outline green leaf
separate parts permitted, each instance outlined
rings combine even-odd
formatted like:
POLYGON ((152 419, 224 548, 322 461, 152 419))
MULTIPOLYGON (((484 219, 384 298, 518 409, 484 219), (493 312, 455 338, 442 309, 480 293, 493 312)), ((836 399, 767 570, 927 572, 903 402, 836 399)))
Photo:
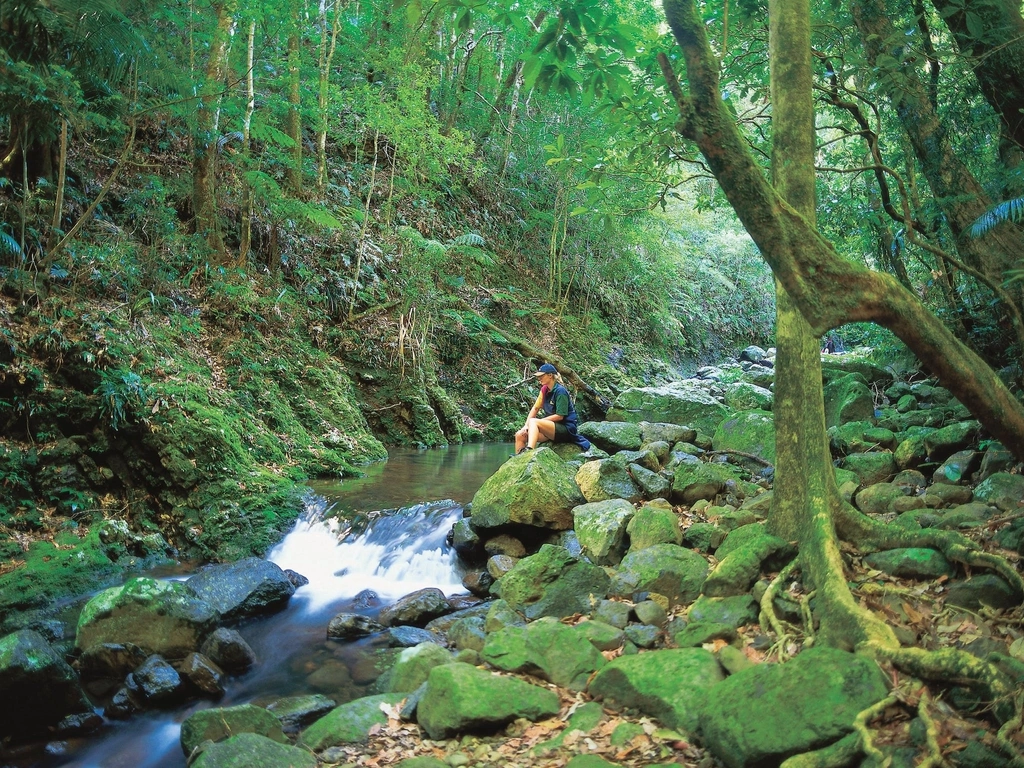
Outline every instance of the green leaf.
POLYGON ((977 40, 982 40, 985 36, 985 26, 981 17, 976 13, 968 11, 965 15, 965 23, 971 36, 977 40))

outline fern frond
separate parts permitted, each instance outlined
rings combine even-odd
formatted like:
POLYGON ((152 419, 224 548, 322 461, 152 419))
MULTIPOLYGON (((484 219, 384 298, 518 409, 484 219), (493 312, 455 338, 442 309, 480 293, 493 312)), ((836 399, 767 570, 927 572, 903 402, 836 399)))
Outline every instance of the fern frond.
POLYGON ((17 240, 7 233, 0 230, 0 251, 12 255, 21 255, 21 247, 17 240))
POLYGON ((971 238, 980 238, 998 225, 1007 221, 1018 223, 1024 218, 1024 197, 1017 197, 1003 202, 991 208, 974 221, 967 232, 971 238))
POLYGON ((481 247, 485 245, 485 241, 482 236, 474 232, 469 232, 458 236, 451 241, 451 246, 472 246, 481 247))

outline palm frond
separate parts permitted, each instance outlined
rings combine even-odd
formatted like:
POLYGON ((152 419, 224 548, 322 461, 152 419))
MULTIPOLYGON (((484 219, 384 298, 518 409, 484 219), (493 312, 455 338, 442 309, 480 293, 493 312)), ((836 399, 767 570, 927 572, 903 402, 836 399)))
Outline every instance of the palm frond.
POLYGON ((998 204, 987 211, 972 223, 967 234, 972 238, 980 238, 1000 224, 1008 221, 1018 223, 1024 218, 1024 197, 1016 197, 998 204))
POLYGON ((21 247, 17 240, 7 233, 0 230, 0 252, 12 255, 21 255, 21 247))

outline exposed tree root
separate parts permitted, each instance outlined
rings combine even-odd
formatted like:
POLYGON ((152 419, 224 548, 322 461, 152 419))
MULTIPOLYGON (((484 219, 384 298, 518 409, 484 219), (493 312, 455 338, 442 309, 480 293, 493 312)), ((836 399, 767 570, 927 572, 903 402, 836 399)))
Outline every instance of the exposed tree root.
POLYGON ((861 751, 865 754, 868 761, 867 764, 876 768, 887 768, 892 759, 887 757, 875 746, 868 723, 882 713, 887 708, 898 702, 898 697, 890 696, 859 713, 853 723, 854 731, 859 737, 861 751))
POLYGON ((937 727, 928 710, 928 706, 932 701, 926 689, 922 694, 918 707, 918 714, 925 727, 926 745, 928 752, 924 760, 916 768, 937 768, 945 762, 938 741, 937 727))
POLYGON ((1011 735, 1020 729, 1024 721, 1024 692, 1018 692, 1014 698, 1015 714, 999 730, 996 736, 996 740, 999 746, 1010 759, 1012 768, 1024 768, 1024 757, 1010 739, 1011 735))
POLYGON ((770 625, 777 638, 776 644, 779 648, 779 659, 784 660, 784 648, 787 635, 783 626, 774 609, 774 599, 781 585, 792 576, 793 572, 798 568, 798 560, 794 559, 784 568, 770 584, 761 599, 760 604, 759 623, 763 626, 770 625))
POLYGON ((860 734, 855 732, 822 749, 790 757, 781 764, 780 768, 844 768, 852 763, 862 752, 860 743, 861 739, 860 734))

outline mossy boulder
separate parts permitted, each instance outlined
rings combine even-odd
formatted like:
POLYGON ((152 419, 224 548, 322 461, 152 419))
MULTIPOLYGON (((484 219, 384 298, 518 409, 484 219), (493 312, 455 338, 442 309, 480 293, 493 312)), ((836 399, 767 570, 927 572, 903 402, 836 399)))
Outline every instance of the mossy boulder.
MULTIPOLYGON (((742 411, 718 424, 713 437, 713 449, 717 451, 736 451, 756 456, 773 465, 775 460, 775 431, 773 414, 758 410, 742 411)), ((760 469, 764 465, 741 457, 739 461, 760 469)))
POLYGON ((998 472, 991 475, 976 487, 974 491, 974 499, 996 507, 1005 512, 1017 511, 1024 500, 1024 476, 1011 474, 1004 472, 998 472))
POLYGON ((874 402, 872 394, 862 375, 854 373, 834 377, 823 386, 825 406, 826 426, 830 427, 852 421, 874 421, 874 402))
POLYGON ((572 509, 586 501, 574 479, 575 471, 550 449, 542 447, 510 459, 485 481, 473 498, 470 523, 475 530, 490 529, 515 523, 556 530, 566 530, 572 526, 572 509))
POLYGON ((737 627, 758 622, 759 605, 753 596, 749 594, 743 594, 726 597, 710 597, 703 595, 692 605, 687 615, 688 621, 692 623, 700 622, 705 623, 725 624, 733 627, 737 627))
POLYGON ((629 551, 636 551, 648 548, 657 544, 673 544, 678 545, 682 543, 682 534, 679 518, 672 510, 652 505, 646 505, 635 512, 626 529, 629 539, 629 551))
POLYGON ((206 740, 217 742, 241 733, 258 734, 274 742, 287 743, 280 720, 266 709, 249 704, 243 704, 238 706, 201 710, 192 714, 181 724, 180 743, 186 758, 191 757, 196 749, 206 740))
POLYGON ((857 476, 861 485, 865 486, 888 481, 897 473, 897 466, 893 454, 886 452, 868 452, 848 455, 843 461, 842 468, 854 472, 857 476))
POLYGON ((724 677, 721 668, 713 655, 702 647, 660 650, 631 656, 622 656, 614 660, 597 673, 588 688, 590 695, 614 707, 633 707, 658 719, 669 727, 695 734, 708 692, 721 683, 724 677))
POLYGON ((627 554, 621 563, 613 585, 616 593, 627 597, 637 592, 652 592, 665 596, 672 605, 689 603, 696 599, 708 574, 708 563, 700 554, 673 544, 658 544, 653 546, 627 554))
POLYGON ((697 462, 693 463, 680 463, 674 470, 672 486, 672 500, 681 504, 689 505, 701 500, 711 500, 725 489, 727 482, 739 480, 741 475, 736 468, 724 463, 712 463, 697 462))
POLYGON ((27 628, 0 638, 0 737, 32 735, 44 731, 67 715, 91 712, 92 706, 86 697, 73 670, 39 633, 27 628))
POLYGON ((627 468, 634 481, 639 487, 644 498, 653 499, 662 498, 669 495, 671 488, 671 482, 660 473, 632 462, 627 468))
POLYGON ((774 395, 769 389, 747 382, 740 381, 725 385, 724 403, 729 407, 738 411, 749 410, 771 411, 773 407, 774 395))
POLYGON ((586 502, 599 502, 614 499, 624 499, 634 502, 641 500, 642 494, 624 465, 612 459, 606 459, 586 463, 580 467, 575 476, 575 481, 586 502))
POLYGON ((411 593, 400 598, 393 604, 382 609, 379 614, 379 622, 385 626, 406 625, 422 627, 433 620, 451 612, 451 607, 442 591, 434 587, 428 587, 411 593))
POLYGON ((348 743, 360 743, 366 741, 373 726, 386 724, 387 716, 381 709, 381 705, 393 706, 405 698, 407 694, 394 692, 359 698, 341 705, 332 710, 303 731, 298 739, 297 746, 317 751, 348 743))
POLYGON ((863 710, 884 698, 888 693, 885 677, 873 660, 824 647, 806 650, 785 664, 760 664, 739 672, 709 690, 699 724, 707 749, 730 768, 753 768, 757 766, 776 765, 788 757, 827 746, 852 731, 855 718, 863 710))
POLYGON ((741 595, 749 591, 759 577, 764 564, 768 563, 767 569, 780 567, 795 555, 795 550, 786 540, 769 535, 761 525, 747 525, 733 531, 716 553, 719 563, 702 586, 702 594, 712 597, 725 597, 741 595), (742 538, 737 535, 741 532, 751 532, 742 538))
POLYGON ((870 485, 857 492, 854 498, 856 506, 863 512, 869 514, 883 514, 896 511, 894 505, 898 500, 908 497, 910 489, 906 486, 894 483, 883 482, 870 485))
POLYGON ((614 453, 624 450, 634 451, 639 449, 643 443, 640 424, 628 422, 604 421, 606 422, 586 422, 580 425, 578 432, 596 445, 609 453, 614 453))
POLYGON ((951 455, 967 448, 976 441, 981 429, 980 422, 972 420, 950 424, 926 435, 925 440, 929 460, 939 462, 944 460, 951 455))
POLYGON ((928 460, 927 436, 936 430, 930 427, 915 427, 912 432, 908 430, 908 432, 903 440, 899 442, 894 452, 894 458, 900 470, 918 468, 928 460))
POLYGON ((270 712, 280 721, 284 733, 296 733, 305 727, 329 712, 337 706, 336 701, 320 694, 307 694, 281 698, 267 705, 266 709, 270 712))
MULTIPOLYGON (((427 680, 430 670, 439 665, 450 663, 454 660, 453 653, 435 643, 426 642, 412 647, 403 649, 399 654, 394 664, 386 674, 382 685, 387 692, 413 692, 427 680)), ((471 617, 463 621, 470 621, 475 618, 482 622, 481 617, 471 617)))
POLYGON ((581 505, 573 509, 574 527, 583 552, 591 561, 599 565, 616 565, 621 559, 626 549, 627 527, 633 518, 636 511, 631 503, 620 498, 615 498, 581 505))
POLYGON ((260 558, 251 557, 231 563, 209 566, 187 580, 185 584, 197 597, 213 607, 218 613, 220 621, 232 621, 251 616, 275 612, 284 608, 295 591, 295 587, 277 564, 260 558))
POLYGON ((81 651, 100 643, 131 643, 151 654, 158 654, 171 659, 182 659, 189 653, 199 649, 200 644, 214 626, 218 615, 216 609, 196 596, 184 583, 161 581, 149 578, 134 578, 124 585, 103 591, 88 602, 81 612, 77 627, 75 647, 81 651))
POLYGON ((417 719, 430 738, 437 740, 468 731, 498 730, 519 717, 534 721, 556 715, 560 709, 559 697, 555 692, 535 686, 515 678, 496 675, 466 664, 455 663, 434 668, 431 672, 423 695, 417 707, 417 719))
POLYGON ((893 576, 917 579, 934 579, 943 576, 949 577, 955 574, 955 568, 942 553, 930 548, 903 548, 872 553, 864 557, 864 564, 893 576))
POLYGON ((551 617, 545 617, 524 627, 507 627, 489 635, 481 653, 482 658, 496 668, 512 672, 532 674, 572 690, 583 690, 589 675, 606 664, 605 659, 585 635, 551 617))
POLYGON ((191 765, 191 768, 261 768, 317 768, 318 762, 315 756, 305 750, 275 741, 254 733, 243 733, 207 747, 191 765))
POLYGON ((536 554, 519 561, 498 583, 501 598, 513 609, 531 620, 546 616, 564 617, 577 613, 590 613, 592 600, 606 597, 609 586, 609 576, 598 566, 576 559, 564 548, 546 544, 536 554))
POLYGON ((640 422, 642 441, 644 445, 662 442, 668 443, 670 446, 680 442, 689 443, 695 439, 697 431, 689 426, 659 422, 640 422))
POLYGON ((718 423, 732 412, 705 390, 686 382, 675 382, 659 387, 635 388, 624 391, 616 398, 606 417, 612 421, 649 422, 669 423, 690 427, 709 434, 713 432, 718 423))

